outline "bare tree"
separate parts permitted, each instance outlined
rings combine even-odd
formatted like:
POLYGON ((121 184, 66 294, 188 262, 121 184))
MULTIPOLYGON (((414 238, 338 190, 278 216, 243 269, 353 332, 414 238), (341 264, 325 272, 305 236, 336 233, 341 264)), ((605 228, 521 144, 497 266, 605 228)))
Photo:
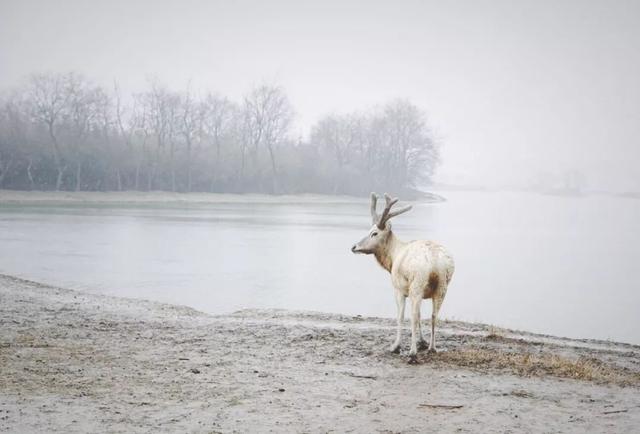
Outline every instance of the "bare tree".
POLYGON ((376 110, 363 114, 356 113, 345 116, 330 115, 320 120, 312 130, 311 144, 318 147, 330 157, 335 166, 328 167, 326 176, 334 181, 332 193, 347 189, 351 193, 363 194, 372 187, 391 189, 398 191, 413 187, 430 179, 439 160, 438 148, 426 123, 426 117, 420 109, 405 100, 395 100, 376 110))
MULTIPOLYGON (((0 138, 0 188, 2 187, 5 178, 12 166, 15 159, 16 152, 13 148, 11 141, 8 134, 3 134, 0 138)), ((2 125, 0 128, 9 129, 8 124, 4 118, 6 115, 4 112, 1 121, 2 125)))
POLYGON ((31 77, 29 89, 30 99, 32 103, 32 113, 35 118, 45 124, 50 138, 50 142, 57 172, 57 176, 55 186, 56 191, 59 191, 68 165, 62 151, 58 136, 58 130, 68 109, 68 105, 71 94, 69 87, 75 78, 75 74, 71 73, 67 74, 35 74, 31 77))
MULTIPOLYGON (((134 97, 128 113, 126 108, 123 104, 119 85, 114 80, 114 94, 115 104, 114 111, 115 123, 117 127, 119 140, 124 144, 124 149, 129 156, 134 159, 134 179, 133 186, 134 190, 138 190, 139 186, 140 164, 141 164, 139 152, 135 149, 133 144, 137 125, 137 99, 134 97)), ((116 174, 118 182, 118 189, 122 190, 122 178, 120 165, 116 165, 116 174)))
POLYGON ((214 192, 214 187, 221 174, 221 152, 224 141, 230 140, 236 125, 235 124, 238 109, 231 101, 226 98, 216 94, 208 93, 200 103, 200 114, 202 121, 201 125, 202 129, 201 136, 204 140, 205 137, 214 149, 213 168, 213 172, 210 177, 210 183, 209 190, 214 192))
POLYGON ((390 152, 390 161, 389 174, 391 185, 399 187, 414 186, 418 183, 428 180, 432 175, 439 160, 439 151, 432 134, 426 125, 426 116, 418 107, 405 100, 397 100, 389 103, 385 106, 384 115, 387 123, 390 152))
POLYGON ((272 174, 272 193, 278 193, 276 153, 276 147, 286 139, 293 116, 293 109, 283 89, 279 87, 263 85, 253 89, 244 99, 244 104, 243 108, 244 114, 246 133, 257 159, 257 155, 261 145, 268 151, 272 174))
POLYGON ((356 115, 348 115, 344 116, 336 115, 329 115, 319 121, 313 128, 311 134, 311 143, 330 153, 332 156, 331 173, 329 177, 333 181, 332 193, 337 193, 341 186, 345 181, 345 166, 354 160, 358 159, 356 146, 360 131, 359 130, 360 122, 356 115))
POLYGON ((82 183, 82 171, 87 153, 91 153, 91 149, 88 149, 87 136, 98 128, 98 122, 99 108, 102 103, 105 107, 109 104, 108 98, 102 89, 97 87, 93 87, 85 80, 81 76, 75 76, 70 77, 67 93, 69 93, 68 102, 68 107, 65 118, 66 126, 69 134, 67 139, 72 150, 71 154, 76 166, 75 177, 75 190, 80 191, 82 183))
POLYGON ((136 163, 135 180, 134 184, 138 190, 141 169, 141 165, 145 164, 147 175, 147 191, 150 191, 152 187, 152 173, 154 153, 150 148, 150 141, 153 135, 153 131, 150 113, 151 110, 147 94, 142 93, 140 94, 134 94, 134 107, 137 109, 132 113, 131 127, 134 131, 133 136, 139 144, 139 157, 136 163))
POLYGON ((186 147, 186 160, 187 182, 186 191, 192 192, 192 155, 194 145, 199 146, 202 140, 202 136, 204 131, 204 117, 203 106, 200 102, 196 100, 189 88, 181 97, 179 101, 180 106, 179 111, 178 128, 179 132, 184 139, 186 147))
MULTIPOLYGON (((15 93, 1 103, 0 116, 0 188, 2 187, 5 179, 22 153, 19 144, 26 142, 27 131, 27 120, 25 114, 24 105, 19 96, 15 93)), ((31 186, 33 189, 33 182, 31 186)))
POLYGON ((168 156, 171 190, 176 191, 175 155, 176 151, 176 140, 179 99, 178 95, 156 81, 151 81, 151 89, 145 93, 139 94, 138 99, 144 106, 144 123, 145 133, 155 139, 156 146, 154 152, 150 152, 147 156, 148 168, 147 168, 148 190, 153 189, 158 171, 168 156))
POLYGON ((152 80, 146 91, 123 98, 116 82, 112 94, 77 74, 34 74, 23 86, 15 88, 0 106, 0 184, 12 188, 37 188, 55 184, 55 188, 96 189, 141 189, 141 182, 146 176, 146 190, 245 192, 310 192, 362 194, 375 187, 398 191, 408 190, 429 180, 438 164, 439 153, 423 112, 407 100, 396 100, 371 111, 327 116, 312 127, 309 141, 292 139, 290 133, 293 109, 283 89, 276 86, 263 85, 254 88, 237 104, 218 94, 206 93, 201 97, 190 91, 178 93, 152 80))

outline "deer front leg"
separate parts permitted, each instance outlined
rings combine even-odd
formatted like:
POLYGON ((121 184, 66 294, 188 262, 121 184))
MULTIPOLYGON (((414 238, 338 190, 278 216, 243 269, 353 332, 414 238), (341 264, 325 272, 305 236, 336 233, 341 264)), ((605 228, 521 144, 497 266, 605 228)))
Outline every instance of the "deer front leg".
POLYGON ((400 349, 402 326, 404 319, 405 302, 406 298, 399 290, 395 290, 395 298, 397 310, 397 323, 396 338, 393 344, 391 345, 390 350, 393 353, 399 353, 400 349))
POLYGON ((409 362, 415 362, 416 360, 418 339, 420 317, 421 297, 416 296, 412 296, 411 299, 412 308, 411 315, 411 345, 409 355, 409 362))

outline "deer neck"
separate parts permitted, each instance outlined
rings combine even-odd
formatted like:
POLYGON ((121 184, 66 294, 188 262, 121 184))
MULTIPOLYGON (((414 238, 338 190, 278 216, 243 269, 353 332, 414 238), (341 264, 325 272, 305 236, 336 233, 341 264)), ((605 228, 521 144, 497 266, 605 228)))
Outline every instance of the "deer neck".
POLYGON ((388 236, 387 242, 374 254, 377 261, 384 269, 391 273, 392 268, 394 260, 397 256, 400 249, 404 243, 396 237, 391 231, 388 236))

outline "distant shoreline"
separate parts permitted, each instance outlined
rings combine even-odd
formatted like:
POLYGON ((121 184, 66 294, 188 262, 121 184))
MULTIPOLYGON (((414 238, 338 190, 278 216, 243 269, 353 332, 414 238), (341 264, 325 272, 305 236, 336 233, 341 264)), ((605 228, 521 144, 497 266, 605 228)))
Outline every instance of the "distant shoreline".
POLYGON ((475 431, 479 425, 487 430, 570 431, 576 430, 607 431, 633 431, 640 423, 640 346, 549 337, 467 323, 443 321, 439 333, 440 352, 434 356, 421 352, 417 367, 406 363, 408 333, 405 329, 402 356, 386 351, 393 334, 393 320, 284 310, 247 310, 215 317, 185 307, 85 293, 0 275, 0 431, 49 432, 98 432, 199 431, 216 432, 268 430, 318 432, 333 430, 419 432, 427 426, 435 431, 475 431))
MULTIPOLYGON (((289 195, 247 194, 215 193, 177 193, 161 191, 142 192, 134 191, 110 192, 96 192, 38 191, 0 190, 0 204, 78 204, 93 203, 116 204, 188 204, 199 205, 226 203, 300 203, 344 203, 368 201, 368 197, 362 197, 339 195, 303 194, 289 195)), ((438 202, 446 200, 443 196, 434 193, 420 192, 420 196, 412 199, 416 201, 438 202)), ((401 197, 402 200, 411 201, 408 197, 401 197)))
MULTIPOLYGON (((148 206, 159 205, 187 205, 191 206, 220 204, 227 203, 277 203, 281 204, 332 203, 359 203, 368 202, 368 197, 340 195, 310 194, 276 195, 253 193, 238 194, 228 193, 196 193, 156 191, 147 192, 133 191, 87 192, 51 191, 0 190, 0 205, 75 205, 98 204, 113 206, 127 206, 139 204, 148 206)), ((448 201, 446 196, 448 192, 456 193, 465 191, 481 193, 502 192, 517 192, 554 197, 579 198, 594 196, 600 196, 633 199, 640 199, 640 193, 617 193, 598 191, 589 191, 581 193, 558 191, 519 190, 478 188, 472 189, 435 187, 430 191, 416 191, 408 196, 400 194, 400 200, 407 202, 416 202, 435 203, 448 201)))

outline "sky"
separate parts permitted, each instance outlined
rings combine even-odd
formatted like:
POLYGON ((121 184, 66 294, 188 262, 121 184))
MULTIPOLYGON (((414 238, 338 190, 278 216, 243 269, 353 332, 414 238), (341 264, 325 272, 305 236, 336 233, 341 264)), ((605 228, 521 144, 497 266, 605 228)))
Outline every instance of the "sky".
POLYGON ((311 125, 323 115, 365 109, 395 98, 407 98, 426 111, 431 128, 442 147, 443 160, 436 179, 439 183, 499 187, 525 187, 542 178, 550 184, 571 170, 582 172, 590 189, 617 191, 640 190, 640 12, 640 1, 500 1, 304 1, 300 0, 242 1, 132 1, 0 0, 0 90, 12 87, 34 72, 77 71, 108 87, 117 79, 123 91, 143 90, 151 76, 177 90, 191 88, 217 91, 237 100, 253 86, 266 82, 284 86, 296 110, 295 136, 307 136, 311 125))

